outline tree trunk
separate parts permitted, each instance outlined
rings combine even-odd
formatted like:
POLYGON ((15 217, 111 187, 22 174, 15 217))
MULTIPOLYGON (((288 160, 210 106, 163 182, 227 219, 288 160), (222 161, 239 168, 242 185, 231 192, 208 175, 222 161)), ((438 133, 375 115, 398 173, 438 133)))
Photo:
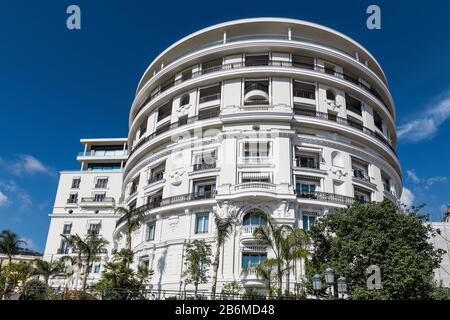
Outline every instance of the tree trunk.
POLYGON ((289 265, 287 269, 286 280, 286 290, 289 295, 290 285, 290 272, 289 265))
POLYGON ((220 259, 221 248, 220 243, 217 243, 217 246, 214 258, 213 266, 212 285, 211 291, 212 295, 212 299, 215 299, 216 290, 218 271, 220 259))
POLYGON ((10 265, 12 262, 12 255, 8 255, 8 260, 10 265))
POLYGON ((127 249, 130 250, 131 250, 132 242, 131 236, 131 232, 127 232, 126 238, 127 244, 127 249))
POLYGON ((82 291, 85 292, 86 290, 87 279, 89 274, 89 260, 87 260, 85 265, 84 268, 84 275, 82 285, 82 291))
POLYGON ((277 267, 278 271, 277 269, 278 281, 278 296, 280 297, 282 294, 282 278, 283 274, 282 276, 281 266, 279 263, 277 267))

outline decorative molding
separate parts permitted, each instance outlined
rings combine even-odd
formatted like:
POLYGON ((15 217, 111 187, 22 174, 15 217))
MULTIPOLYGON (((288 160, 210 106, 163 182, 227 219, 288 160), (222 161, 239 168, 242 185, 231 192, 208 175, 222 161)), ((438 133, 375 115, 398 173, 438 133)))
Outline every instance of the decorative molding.
POLYGON ((181 184, 182 182, 181 178, 185 173, 185 172, 184 168, 177 168, 179 169, 172 170, 172 171, 169 175, 172 181, 171 180, 171 184, 177 186, 181 184))

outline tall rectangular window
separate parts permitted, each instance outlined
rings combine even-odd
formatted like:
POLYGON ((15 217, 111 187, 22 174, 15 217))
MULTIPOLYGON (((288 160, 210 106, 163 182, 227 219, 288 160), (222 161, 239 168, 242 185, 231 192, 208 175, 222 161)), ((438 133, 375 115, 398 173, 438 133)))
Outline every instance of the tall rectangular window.
POLYGON ((243 253, 242 258, 242 267, 243 269, 250 268, 254 268, 258 266, 259 264, 267 259, 267 254, 265 253, 261 254, 255 253, 257 254, 251 253, 243 253))
POLYGON ((270 154, 270 142, 262 142, 257 141, 253 142, 245 142, 244 145, 244 157, 248 158, 249 157, 268 157, 270 154))
POLYGON ((70 203, 77 203, 78 197, 78 193, 73 193, 69 194, 69 197, 67 202, 70 203))
POLYGON ((68 223, 64 224, 63 230, 63 234, 66 235, 71 233, 72 224, 71 223, 68 223))
POLYGON ((92 223, 94 224, 90 224, 88 229, 88 233, 92 235, 99 235, 100 231, 101 225, 100 223, 92 223))
POLYGON ((79 178, 74 178, 72 181, 72 183, 71 188, 74 189, 78 189, 80 185, 81 179, 79 178))
POLYGON ((103 202, 105 200, 106 194, 104 193, 98 193, 94 195, 94 202, 103 202))
POLYGON ((195 233, 198 234, 208 233, 209 217, 209 213, 200 213, 202 214, 197 214, 196 219, 196 228, 195 233))
POLYGON ((108 180, 108 178, 98 178, 95 185, 95 188, 107 188, 108 180))
POLYGON ((155 238, 156 223, 155 222, 151 222, 147 224, 147 228, 146 241, 153 241, 155 238))
POLYGON ((308 231, 314 222, 315 224, 316 218, 315 216, 303 215, 303 229, 308 231))

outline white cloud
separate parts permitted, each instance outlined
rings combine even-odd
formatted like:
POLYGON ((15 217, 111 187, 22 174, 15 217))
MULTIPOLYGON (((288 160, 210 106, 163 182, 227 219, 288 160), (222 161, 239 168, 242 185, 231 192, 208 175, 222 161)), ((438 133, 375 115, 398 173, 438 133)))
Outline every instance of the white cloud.
POLYGON ((430 186, 436 183, 442 183, 447 181, 447 177, 443 176, 433 176, 435 177, 428 178, 426 181, 427 186, 430 186))
POLYGON ((0 191, 0 207, 3 206, 5 206, 8 202, 8 198, 4 193, 0 191))
POLYGON ((418 115, 418 118, 409 121, 398 127, 398 138, 405 141, 414 142, 430 139, 437 133, 440 126, 450 118, 450 90, 437 98, 435 102, 424 112, 418 115))
POLYGON ((402 194, 400 200, 403 205, 405 205, 406 209, 410 209, 414 204, 415 197, 413 193, 408 188, 404 187, 403 188, 402 194))
POLYGON ((0 181, 0 189, 1 189, 8 194, 8 203, 15 203, 18 207, 22 209, 31 206, 32 202, 31 196, 28 194, 29 193, 17 185, 17 184, 14 180, 10 180, 8 181, 0 181), (12 196, 12 194, 14 196, 14 200, 12 196))
POLYGON ((408 179, 412 181, 415 184, 417 184, 422 180, 416 175, 415 170, 407 170, 407 175, 408 179))
POLYGON ((0 165, 4 166, 6 170, 10 171, 13 175, 22 176, 26 174, 31 175, 38 173, 51 175, 55 174, 53 170, 46 166, 38 159, 31 155, 21 155, 16 159, 7 160, 0 158, 0 165))

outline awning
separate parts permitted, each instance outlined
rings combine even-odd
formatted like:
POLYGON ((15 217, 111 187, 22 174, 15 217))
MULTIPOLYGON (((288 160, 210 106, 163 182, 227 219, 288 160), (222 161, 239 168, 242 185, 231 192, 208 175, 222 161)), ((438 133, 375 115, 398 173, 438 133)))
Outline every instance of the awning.
POLYGON ((243 172, 242 175, 242 179, 256 180, 265 179, 270 179, 270 172, 243 172))
POLYGON ((316 180, 320 181, 322 179, 321 177, 311 176, 300 175, 299 177, 298 175, 296 180, 316 180))

